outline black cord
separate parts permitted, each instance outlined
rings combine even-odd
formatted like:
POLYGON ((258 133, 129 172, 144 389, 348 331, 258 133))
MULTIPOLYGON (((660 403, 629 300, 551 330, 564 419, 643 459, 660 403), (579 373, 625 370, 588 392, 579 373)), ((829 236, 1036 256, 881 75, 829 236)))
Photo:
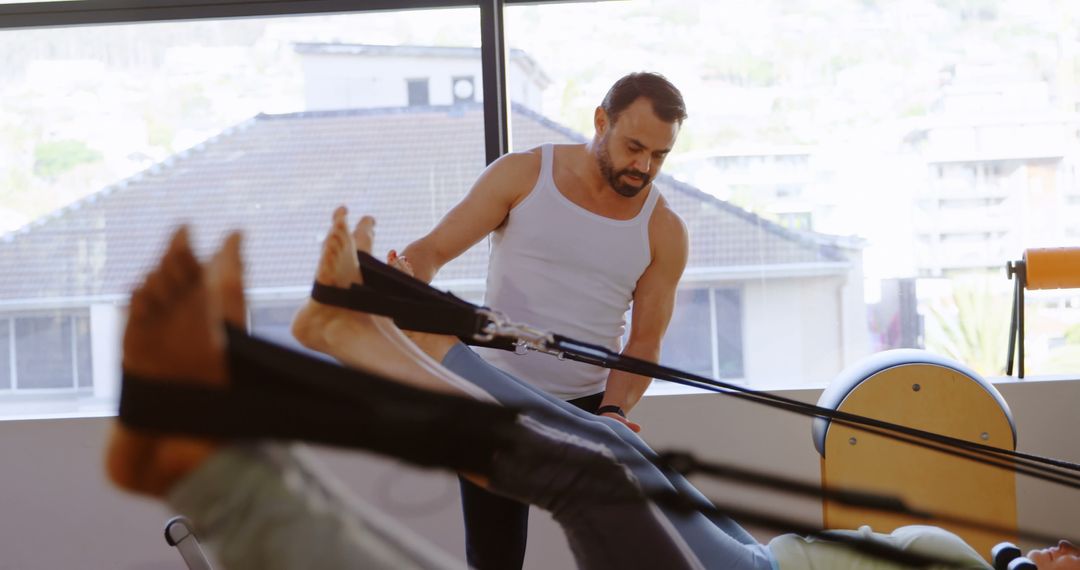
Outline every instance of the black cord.
MULTIPOLYGON (((870 432, 889 437, 888 432, 910 436, 903 440, 914 443, 915 438, 937 443, 941 452, 950 453, 949 447, 966 450, 979 455, 1004 455, 1007 461, 1018 465, 1016 472, 1080 489, 1080 475, 1060 471, 1064 470, 1080 473, 1080 465, 1052 458, 997 448, 876 419, 822 407, 681 371, 654 363, 615 353, 609 349, 557 336, 552 348, 570 359, 690 386, 809 416, 827 419, 852 428, 866 426, 879 429, 870 432), (1033 464, 1044 464, 1053 468, 1046 468, 1033 464)), ((967 455, 956 453, 959 458, 967 455)), ((987 464, 999 463, 980 461, 987 464)), ((1011 468, 1006 462, 1003 467, 1011 468)))

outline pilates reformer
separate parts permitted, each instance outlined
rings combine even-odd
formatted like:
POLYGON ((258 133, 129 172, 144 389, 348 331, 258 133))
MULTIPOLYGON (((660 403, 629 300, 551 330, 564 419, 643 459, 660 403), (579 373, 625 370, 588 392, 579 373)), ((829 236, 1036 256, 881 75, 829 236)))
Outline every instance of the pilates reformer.
MULTIPOLYGON (((318 301, 391 317, 402 329, 458 336, 470 344, 518 351, 537 350, 565 358, 650 376, 722 393, 825 420, 827 432, 842 434, 840 426, 889 440, 914 445, 923 449, 967 459, 1074 487, 1080 487, 1080 478, 1065 472, 1079 470, 1074 464, 1014 452, 1011 445, 1003 449, 913 427, 860 416, 839 406, 834 409, 819 404, 812 406, 687 373, 645 361, 624 357, 608 350, 510 321, 495 311, 473 305, 409 277, 361 252, 360 260, 364 284, 343 290, 316 285, 311 296, 318 301), (829 423, 838 424, 832 430, 827 429, 829 423)), ((816 492, 828 501, 863 509, 879 509, 936 521, 949 521, 981 529, 995 536, 1012 534, 1039 540, 1056 540, 1036 533, 1023 533, 1004 525, 993 525, 952 515, 911 508, 895 498, 865 493, 853 493, 840 486, 833 488, 826 484, 816 492)), ((662 466, 686 473, 694 471, 714 476, 730 477, 715 466, 678 454, 669 454, 661 459, 662 466)), ((771 519, 727 507, 716 507, 718 511, 766 523, 771 519)), ((790 521, 773 520, 773 527, 813 534, 815 530, 792 526, 790 521)), ((771 487, 789 491, 798 485, 785 481, 773 481, 771 487)), ((753 473, 750 477, 760 484, 770 477, 753 473)), ((828 476, 823 457, 823 482, 836 479, 828 476)), ((673 497, 657 497, 657 500, 678 500, 673 497)), ((1014 560, 1020 569, 1023 560, 1014 560)), ((1003 545, 998 550, 1012 552, 1003 545)))

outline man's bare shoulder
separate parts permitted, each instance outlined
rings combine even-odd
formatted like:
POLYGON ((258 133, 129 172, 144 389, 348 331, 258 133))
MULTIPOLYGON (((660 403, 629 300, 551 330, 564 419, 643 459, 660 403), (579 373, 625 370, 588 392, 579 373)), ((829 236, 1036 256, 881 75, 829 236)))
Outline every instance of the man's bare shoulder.
POLYGON ((671 208, 669 202, 661 195, 650 219, 650 239, 654 255, 659 252, 668 252, 685 254, 689 245, 689 233, 685 221, 671 208))
POLYGON ((532 184, 538 178, 542 160, 540 147, 529 150, 507 153, 490 165, 485 172, 485 177, 494 177, 504 183, 528 183, 530 189, 532 184))

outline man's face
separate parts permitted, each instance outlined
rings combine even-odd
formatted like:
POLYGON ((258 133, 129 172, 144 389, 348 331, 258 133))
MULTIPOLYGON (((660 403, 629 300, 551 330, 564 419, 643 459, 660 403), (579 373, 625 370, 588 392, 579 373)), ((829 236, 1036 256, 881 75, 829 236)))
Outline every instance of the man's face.
POLYGON ((1055 547, 1038 550, 1032 550, 1026 556, 1033 561, 1040 570, 1080 570, 1080 548, 1067 541, 1062 540, 1055 547))
POLYGON ((679 129, 679 124, 665 122, 654 114, 650 100, 639 98, 619 114, 616 122, 612 125, 604 112, 598 110, 597 119, 598 143, 596 147, 596 157, 601 173, 613 189, 619 194, 626 197, 634 197, 649 185, 659 172, 663 163, 675 142, 679 129))

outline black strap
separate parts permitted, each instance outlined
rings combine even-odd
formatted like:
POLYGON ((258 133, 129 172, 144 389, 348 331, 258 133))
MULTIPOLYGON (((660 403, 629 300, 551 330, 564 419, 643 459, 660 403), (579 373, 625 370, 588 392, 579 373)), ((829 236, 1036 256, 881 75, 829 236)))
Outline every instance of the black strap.
POLYGON ((380 293, 392 295, 422 303, 438 304, 442 303, 458 307, 463 310, 475 311, 480 308, 450 293, 439 290, 379 260, 364 251, 356 251, 363 281, 365 285, 380 293))
POLYGON ((619 415, 625 419, 627 417, 625 412, 620 406, 614 405, 607 405, 599 407, 596 411, 596 415, 601 415, 605 413, 613 413, 619 415))
POLYGON ((422 301, 383 292, 369 285, 353 285, 346 289, 315 283, 312 289, 311 297, 318 302, 347 309, 391 317, 399 328, 412 331, 470 337, 481 331, 488 321, 473 308, 464 308, 456 304, 439 301, 422 301))
POLYGON ((121 395, 119 420, 134 429, 181 433, 212 438, 264 438, 306 441, 367 450, 405 460, 418 465, 487 473, 493 453, 508 444, 517 411, 464 398, 421 390, 312 358, 231 330, 229 334, 229 357, 232 381, 227 387, 145 380, 125 373, 121 395))

